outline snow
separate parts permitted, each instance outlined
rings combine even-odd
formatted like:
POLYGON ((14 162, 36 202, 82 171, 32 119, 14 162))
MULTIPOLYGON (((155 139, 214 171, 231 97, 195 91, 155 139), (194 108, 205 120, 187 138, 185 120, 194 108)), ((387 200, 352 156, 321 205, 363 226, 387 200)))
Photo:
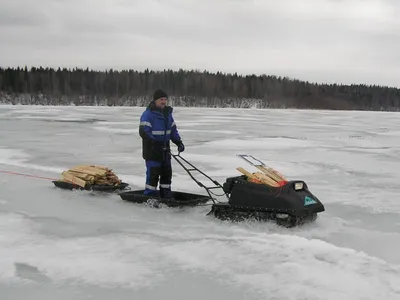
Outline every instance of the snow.
MULTIPOLYGON (((400 139, 398 113, 377 112, 192 108, 174 108, 174 116, 187 150, 181 155, 221 183, 227 177, 240 174, 235 168, 254 169, 235 154, 247 154, 255 156, 291 179, 303 179, 324 204, 326 209, 313 224, 290 229, 279 227, 272 223, 247 222, 234 224, 206 216, 211 206, 180 209, 155 209, 122 201, 117 194, 101 194, 84 191, 67 191, 55 188, 50 180, 14 174, 16 173, 57 179, 62 171, 80 163, 101 164, 110 167, 134 189, 143 189, 145 172, 138 129, 139 117, 144 108, 130 107, 93 107, 9 106, 0 107, 0 289, 1 299, 231 299, 400 299, 400 204, 398 197, 400 139)), ((178 190, 206 193, 174 162, 173 187, 178 190)), ((209 184, 203 177, 197 176, 201 182, 209 184)))

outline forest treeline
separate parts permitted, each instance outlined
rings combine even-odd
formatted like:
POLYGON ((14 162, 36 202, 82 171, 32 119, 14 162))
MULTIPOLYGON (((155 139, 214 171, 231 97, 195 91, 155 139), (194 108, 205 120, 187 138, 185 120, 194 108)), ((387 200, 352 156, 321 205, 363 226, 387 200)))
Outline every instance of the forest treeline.
POLYGON ((112 69, 103 71, 99 71, 77 68, 72 69, 62 68, 55 69, 51 68, 35 67, 29 68, 19 67, 15 68, 0 68, 0 103, 39 105, 72 105, 144 106, 148 104, 155 89, 160 87, 166 90, 170 97, 170 104, 176 106, 221 107, 227 107, 288 108, 335 109, 377 110, 400 111, 400 89, 389 87, 373 85, 361 85, 320 84, 283 77, 268 75, 250 75, 226 74, 221 72, 213 73, 207 71, 187 70, 142 71, 128 70, 116 71, 112 69))

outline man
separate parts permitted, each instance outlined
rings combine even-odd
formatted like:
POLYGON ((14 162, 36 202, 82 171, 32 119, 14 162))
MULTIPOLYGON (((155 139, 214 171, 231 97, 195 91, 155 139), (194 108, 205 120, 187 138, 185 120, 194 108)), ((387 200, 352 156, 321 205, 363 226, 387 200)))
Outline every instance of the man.
POLYGON ((173 108, 167 105, 168 96, 163 90, 159 89, 153 93, 153 99, 141 116, 140 120, 139 133, 142 139, 142 155, 146 163, 146 177, 145 194, 150 195, 156 195, 158 183, 160 181, 160 196, 167 198, 171 196, 172 169, 171 164, 170 141, 177 145, 179 152, 183 152, 185 148, 177 129, 174 119, 172 115, 173 108))

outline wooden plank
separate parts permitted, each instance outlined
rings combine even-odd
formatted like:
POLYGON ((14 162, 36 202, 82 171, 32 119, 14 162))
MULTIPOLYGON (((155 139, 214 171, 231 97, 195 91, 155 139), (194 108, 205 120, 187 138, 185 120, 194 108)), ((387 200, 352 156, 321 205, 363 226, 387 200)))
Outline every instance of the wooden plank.
POLYGON ((237 167, 236 169, 240 172, 245 175, 249 178, 253 178, 251 179, 255 178, 255 176, 243 168, 241 167, 237 167))
POLYGON ((270 167, 265 166, 267 167, 260 166, 260 168, 258 168, 264 172, 269 172, 276 175, 280 181, 288 181, 286 177, 278 171, 270 167))
POLYGON ((107 174, 107 170, 99 168, 88 166, 86 166, 86 167, 82 169, 84 170, 88 170, 86 171, 94 172, 99 176, 105 176, 103 175, 107 174))
POLYGON ((98 169, 106 170, 106 171, 110 170, 108 167, 100 165, 88 165, 91 167, 98 169))
POLYGON ((237 170, 248 177, 249 178, 253 180, 258 181, 262 183, 271 186, 276 187, 280 186, 275 181, 265 175, 261 173, 251 173, 241 167, 238 167, 237 170))
POLYGON ((92 175, 95 176, 103 176, 106 174, 106 170, 101 169, 97 169, 89 166, 79 166, 75 167, 69 170, 79 172, 92 175))
POLYGON ((256 168, 263 172, 266 175, 272 179, 277 182, 279 182, 283 180, 281 177, 274 173, 272 171, 265 168, 261 166, 256 166, 256 168))
POLYGON ((85 167, 98 169, 105 170, 112 170, 107 167, 99 165, 95 165, 81 164, 82 165, 77 165, 73 167, 82 168, 87 168, 85 167))
POLYGON ((63 172, 62 175, 62 181, 64 181, 72 183, 82 187, 85 187, 86 185, 86 181, 70 174, 71 173, 63 172))
POLYGON ((69 169, 68 171, 73 172, 80 173, 84 175, 86 174, 87 175, 91 175, 95 177, 99 177, 100 175, 95 171, 85 169, 75 168, 71 168, 73 169, 69 169))
POLYGON ((95 176, 89 174, 77 172, 75 171, 74 171, 69 170, 64 172, 80 178, 86 181, 93 181, 95 178, 95 176))
POLYGON ((255 177, 265 184, 270 185, 268 186, 278 187, 279 185, 278 183, 269 177, 262 173, 258 173, 258 172, 253 174, 255 177))

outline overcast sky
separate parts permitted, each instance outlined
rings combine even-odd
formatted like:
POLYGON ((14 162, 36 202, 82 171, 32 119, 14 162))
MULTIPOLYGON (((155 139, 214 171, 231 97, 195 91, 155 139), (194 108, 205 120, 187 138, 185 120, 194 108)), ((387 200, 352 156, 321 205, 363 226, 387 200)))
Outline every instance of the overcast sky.
POLYGON ((34 0, 0 0, 0 67, 12 66, 88 67, 99 70, 110 69, 133 69, 142 70, 146 68, 161 70, 165 68, 236 72, 243 74, 267 74, 293 77, 314 82, 379 84, 400 87, 400 0, 34 0))

